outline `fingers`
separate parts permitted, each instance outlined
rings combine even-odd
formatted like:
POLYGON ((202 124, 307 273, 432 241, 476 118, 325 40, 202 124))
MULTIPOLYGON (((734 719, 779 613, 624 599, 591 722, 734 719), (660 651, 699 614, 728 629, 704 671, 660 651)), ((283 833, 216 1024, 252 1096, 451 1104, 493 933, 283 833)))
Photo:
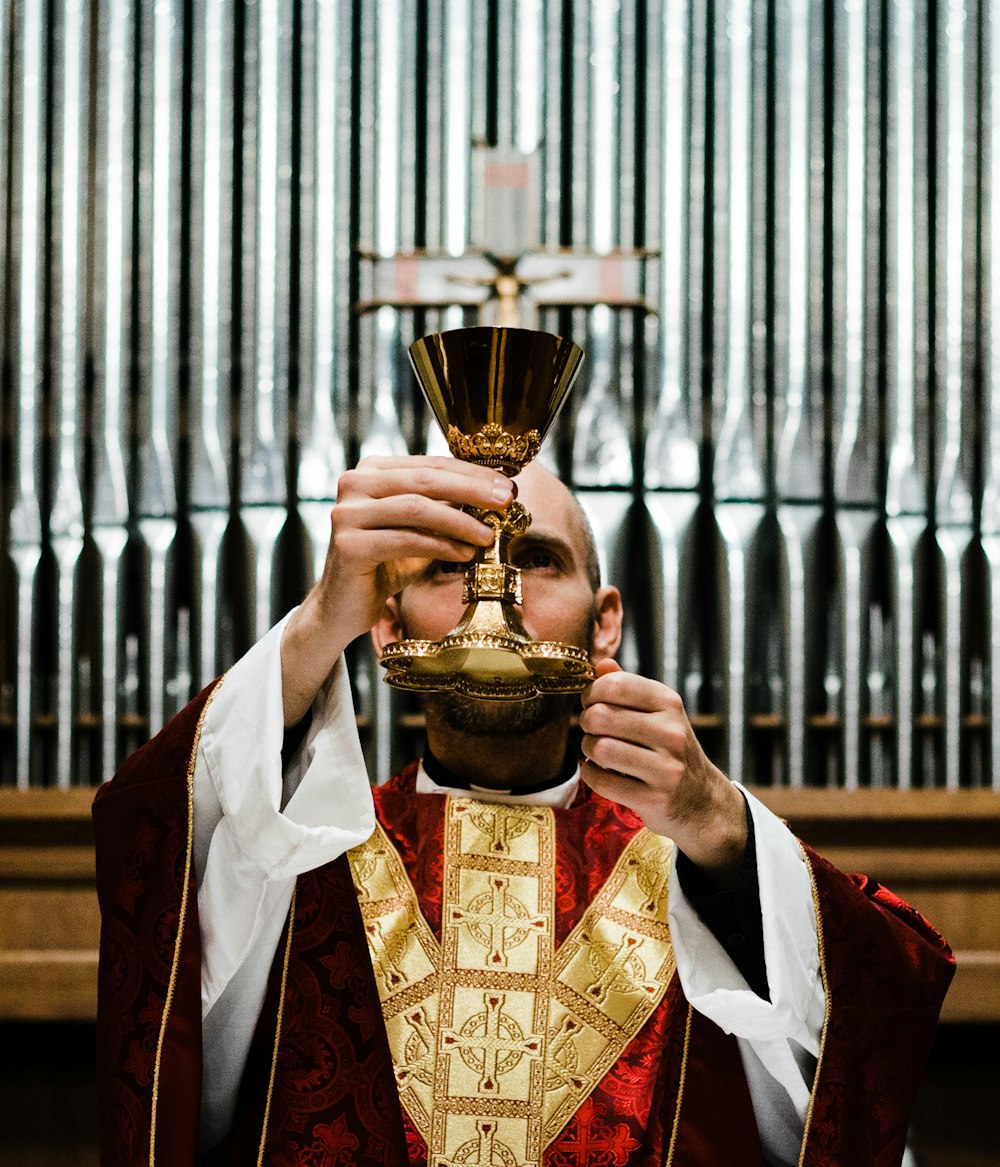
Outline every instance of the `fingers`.
POLYGON ((370 498, 386 498, 396 495, 414 494, 441 501, 483 507, 506 506, 514 496, 514 488, 510 479, 496 471, 452 458, 430 456, 401 458, 373 457, 362 460, 356 469, 341 476, 338 492, 338 501, 361 493, 370 498))
POLYGON ((491 527, 449 503, 412 493, 381 497, 346 500, 335 507, 331 516, 331 523, 335 534, 354 530, 374 532, 402 530, 420 532, 467 546, 469 555, 479 546, 488 546, 495 534, 491 527))

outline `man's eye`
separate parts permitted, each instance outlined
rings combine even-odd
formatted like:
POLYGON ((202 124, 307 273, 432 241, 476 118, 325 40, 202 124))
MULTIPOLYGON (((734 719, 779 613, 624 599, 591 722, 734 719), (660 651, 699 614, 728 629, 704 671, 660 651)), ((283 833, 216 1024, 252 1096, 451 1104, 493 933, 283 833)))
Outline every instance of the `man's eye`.
POLYGON ((431 574, 438 577, 456 575, 460 575, 464 573, 468 565, 450 561, 437 560, 431 566, 431 574))
POLYGON ((524 554, 518 558, 517 566, 524 569, 545 570, 557 566, 557 561, 554 555, 550 552, 542 550, 538 550, 524 554))

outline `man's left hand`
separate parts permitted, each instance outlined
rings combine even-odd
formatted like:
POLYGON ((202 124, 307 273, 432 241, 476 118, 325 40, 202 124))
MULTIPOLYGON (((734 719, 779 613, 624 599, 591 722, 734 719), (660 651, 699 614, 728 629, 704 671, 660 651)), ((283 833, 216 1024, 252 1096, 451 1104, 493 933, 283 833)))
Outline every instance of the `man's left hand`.
POLYGON ((659 682, 622 671, 617 663, 607 659, 596 664, 597 679, 582 693, 583 709, 580 720, 585 758, 581 776, 594 791, 636 812, 651 831, 670 837, 689 859, 724 886, 734 881, 747 842, 745 800, 731 781, 708 759, 697 740, 679 695, 659 682))

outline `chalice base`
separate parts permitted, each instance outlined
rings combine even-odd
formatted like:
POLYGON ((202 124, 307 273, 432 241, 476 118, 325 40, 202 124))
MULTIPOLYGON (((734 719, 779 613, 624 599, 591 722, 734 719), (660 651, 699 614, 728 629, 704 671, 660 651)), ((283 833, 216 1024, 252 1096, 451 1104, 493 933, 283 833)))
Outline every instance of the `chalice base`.
POLYGON ((519 627, 520 622, 509 605, 501 601, 481 600, 471 606, 453 632, 439 641, 410 639, 385 646, 380 662, 386 669, 385 682, 399 689, 424 692, 454 691, 473 698, 516 701, 547 693, 566 694, 581 692, 595 676, 586 650, 564 643, 532 641, 519 627))

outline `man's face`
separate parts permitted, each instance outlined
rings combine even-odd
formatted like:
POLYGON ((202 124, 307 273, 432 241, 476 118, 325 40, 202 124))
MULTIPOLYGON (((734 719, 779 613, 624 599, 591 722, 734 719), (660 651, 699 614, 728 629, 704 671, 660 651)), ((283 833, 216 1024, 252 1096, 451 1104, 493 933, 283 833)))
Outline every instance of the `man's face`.
MULTIPOLYGON (((519 499, 531 514, 532 522, 526 533, 510 542, 510 561, 521 570, 523 602, 518 611, 527 634, 536 640, 567 643, 595 653, 595 596, 587 573, 586 537, 577 508, 565 485, 543 468, 531 465, 517 479, 519 499)), ((577 698, 538 697, 522 702, 472 700, 453 693, 428 698, 425 703, 428 714, 465 733, 527 733, 554 719, 569 717, 577 698)), ((440 640, 454 628, 464 611, 462 596, 465 566, 438 561, 428 565, 417 580, 403 591, 398 609, 405 638, 440 640)), ((602 646, 597 655, 608 655, 602 646)))

